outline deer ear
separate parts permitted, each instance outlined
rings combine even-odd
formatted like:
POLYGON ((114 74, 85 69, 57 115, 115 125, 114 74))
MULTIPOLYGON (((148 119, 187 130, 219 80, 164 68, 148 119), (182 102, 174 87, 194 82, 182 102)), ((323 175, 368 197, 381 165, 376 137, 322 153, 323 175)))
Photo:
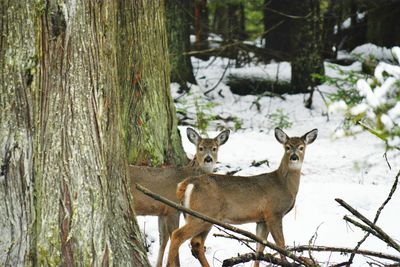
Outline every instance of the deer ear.
POLYGON ((308 132, 304 135, 303 134, 302 138, 305 142, 306 144, 310 144, 314 142, 317 137, 318 133, 318 129, 314 129, 308 132))
POLYGON ((189 141, 197 146, 197 145, 201 139, 200 135, 192 128, 188 127, 187 130, 187 136, 189 140, 189 141))
POLYGON ((218 136, 213 139, 216 140, 219 146, 225 144, 228 139, 229 139, 230 131, 231 130, 225 130, 221 132, 218 136))
POLYGON ((289 138, 285 132, 279 128, 275 128, 275 136, 279 143, 284 144, 287 140, 289 138))

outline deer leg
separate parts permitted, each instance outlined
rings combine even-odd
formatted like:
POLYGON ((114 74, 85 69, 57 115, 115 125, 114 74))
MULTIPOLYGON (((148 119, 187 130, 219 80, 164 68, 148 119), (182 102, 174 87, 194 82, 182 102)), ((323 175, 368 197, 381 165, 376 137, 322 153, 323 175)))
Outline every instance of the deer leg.
MULTIPOLYGON (((268 234, 269 234, 269 230, 267 225, 266 222, 262 221, 264 222, 258 222, 256 225, 256 235, 261 238, 267 240, 268 234)), ((257 254, 262 254, 265 248, 265 245, 258 243, 256 245, 256 250, 257 254)), ((253 267, 259 267, 259 261, 255 261, 253 267)))
POLYGON ((169 238, 168 226, 167 221, 167 217, 165 216, 159 216, 158 219, 159 240, 159 249, 156 266, 159 267, 163 266, 162 265, 164 252, 169 238))
MULTIPOLYGON (((268 228, 269 227, 274 240, 277 246, 282 247, 280 248, 285 249, 285 242, 283 233, 282 222, 282 218, 280 218, 269 222, 268 224, 268 228)), ((281 254, 280 256, 282 260, 286 260, 286 258, 285 256, 281 254)))
MULTIPOLYGON (((163 262, 163 258, 165 251, 166 246, 170 237, 175 229, 179 228, 179 219, 180 213, 173 211, 172 213, 167 216, 159 216, 158 219, 158 223, 160 239, 160 245, 159 252, 156 265, 157 267, 161 267, 163 262)), ((175 258, 175 266, 180 266, 179 254, 177 254, 175 258)))
MULTIPOLYGON (((186 225, 178 229, 177 229, 172 233, 171 240, 168 257, 167 266, 173 266, 174 260, 182 243, 188 239, 194 236, 196 236, 205 231, 209 229, 212 225, 208 223, 206 223, 200 220, 192 219, 188 219, 186 225)), ((208 264, 204 266, 210 266, 208 264)))
POLYGON ((192 238, 191 243, 191 247, 192 255, 198 259, 202 265, 203 266, 208 266, 208 263, 205 254, 205 248, 204 246, 205 240, 208 234, 211 229, 211 226, 209 229, 192 238))

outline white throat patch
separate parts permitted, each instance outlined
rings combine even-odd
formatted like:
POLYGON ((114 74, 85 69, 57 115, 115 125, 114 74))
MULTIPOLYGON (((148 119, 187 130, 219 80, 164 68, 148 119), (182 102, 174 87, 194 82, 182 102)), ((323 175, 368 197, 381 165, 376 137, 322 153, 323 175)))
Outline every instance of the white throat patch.
POLYGON ((302 165, 302 162, 298 161, 294 162, 289 162, 289 166, 288 164, 289 169, 296 170, 297 170, 301 169, 302 165))
POLYGON ((208 173, 212 173, 214 169, 214 164, 212 163, 205 163, 201 168, 204 172, 208 173))

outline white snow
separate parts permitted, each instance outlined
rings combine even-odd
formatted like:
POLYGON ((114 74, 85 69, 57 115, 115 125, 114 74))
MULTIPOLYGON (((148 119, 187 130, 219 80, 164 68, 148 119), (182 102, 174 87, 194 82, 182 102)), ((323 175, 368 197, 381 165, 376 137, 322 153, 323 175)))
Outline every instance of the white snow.
POLYGON ((359 57, 365 60, 369 58, 369 57, 373 57, 378 60, 394 60, 393 55, 391 50, 387 48, 383 47, 380 47, 370 43, 368 43, 357 47, 353 49, 349 54, 355 58, 359 57))
MULTIPOLYGON (((276 141, 273 130, 277 123, 270 115, 280 109, 286 114, 293 125, 284 131, 290 136, 299 136, 317 127, 319 131, 317 139, 308 146, 302 169, 301 183, 295 207, 284 219, 284 230, 286 245, 309 244, 311 238, 315 236, 313 242, 317 245, 338 246, 354 248, 364 234, 359 229, 346 223, 342 216, 350 214, 336 203, 334 198, 341 198, 372 220, 377 210, 388 194, 400 165, 400 156, 398 151, 387 151, 387 157, 392 169, 390 170, 383 156, 385 152, 384 144, 372 135, 366 132, 353 136, 346 136, 339 127, 343 118, 336 113, 326 116, 329 111, 319 93, 314 93, 313 110, 305 109, 303 103, 305 95, 285 95, 286 99, 252 96, 240 96, 232 94, 222 79, 218 86, 205 97, 203 93, 214 87, 219 81, 228 63, 226 59, 212 58, 208 61, 193 59, 198 85, 191 87, 191 93, 180 97, 177 84, 172 86, 172 93, 175 98, 179 97, 177 108, 186 110, 189 117, 195 117, 196 110, 193 104, 195 100, 202 104, 203 112, 212 115, 219 115, 224 118, 237 117, 241 122, 241 128, 237 130, 232 130, 229 140, 219 149, 218 173, 225 173, 231 170, 242 169, 234 175, 253 175, 272 171, 277 168, 284 152, 283 146, 276 141), (266 159, 270 162, 257 167, 251 167, 252 162, 266 159), (258 102, 261 106, 258 110, 253 102, 258 102), (215 104, 206 107, 210 102, 215 104)), ((249 253, 250 249, 236 241, 219 237, 213 237, 214 233, 222 233, 214 226, 206 241, 206 255, 211 266, 221 266, 223 260, 235 256, 239 253, 249 253)), ((383 211, 377 224, 396 240, 400 242, 400 189, 398 189, 383 211)), ((148 255, 151 263, 155 265, 158 249, 158 238, 157 217, 138 217, 140 227, 152 242, 148 255)), ((237 70, 229 68, 228 72, 241 72, 247 75, 276 77, 278 64, 270 65, 255 65, 237 70)), ((360 248, 400 255, 375 237, 369 237, 360 248)), ((348 259, 349 255, 314 252, 312 256, 324 266, 328 263, 340 262, 348 259)), ((200 266, 199 262, 191 255, 189 243, 185 242, 180 249, 181 266, 200 266)), ((219 120, 209 123, 207 134, 212 137, 217 135, 216 127, 228 127, 234 129, 232 122, 219 120)), ((195 152, 195 148, 186 137, 185 126, 179 126, 184 148, 190 158, 195 152)), ((362 256, 356 256, 353 266, 370 266, 366 263, 373 260, 362 256)), ((398 118, 400 113, 400 107, 398 103, 389 113, 389 119, 398 118)), ((366 81, 359 88, 368 95, 373 92, 366 81)), ((239 227, 255 233, 255 224, 246 224, 239 227)), ((278 75, 283 75, 291 66, 283 63, 278 75)), ((339 70, 328 68, 327 75, 340 75, 339 70)), ((333 90, 331 86, 323 85, 318 88, 323 92, 333 90)), ((251 262, 238 266, 251 266, 251 262)), ((250 194, 248 202, 253 200, 250 194)), ((167 247, 164 264, 168 253, 167 247)), ((183 217, 180 225, 184 224, 183 217)))

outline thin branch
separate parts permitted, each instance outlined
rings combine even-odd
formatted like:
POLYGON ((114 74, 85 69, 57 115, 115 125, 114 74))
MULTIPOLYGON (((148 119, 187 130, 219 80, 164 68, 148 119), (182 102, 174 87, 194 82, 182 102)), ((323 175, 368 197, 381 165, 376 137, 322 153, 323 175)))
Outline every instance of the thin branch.
POLYGON ((305 265, 306 266, 311 266, 307 262, 299 258, 292 253, 284 249, 279 247, 274 244, 255 235, 250 232, 241 229, 225 223, 205 215, 182 206, 159 195, 152 192, 139 184, 136 184, 136 188, 140 191, 154 199, 163 203, 169 206, 198 218, 210 223, 220 226, 231 231, 242 235, 254 240, 259 243, 264 245, 297 262, 305 265))
MULTIPOLYGON (((376 224, 381 213, 383 209, 390 200, 395 192, 397 187, 398 181, 400 174, 400 169, 396 176, 390 192, 387 198, 386 199, 378 209, 374 219, 373 224, 376 224)), ((367 232, 363 238, 359 241, 354 249, 354 251, 357 251, 368 237, 369 236, 369 232, 367 232)), ((349 262, 352 262, 355 256, 355 252, 350 255, 349 262)), ((387 160, 388 165, 391 166, 390 165, 387 160)))
POLYGON ((292 15, 281 12, 277 10, 266 7, 264 8, 272 12, 280 15, 286 17, 293 19, 304 19, 308 17, 313 13, 311 12, 309 12, 306 16, 302 16, 292 15))
MULTIPOLYGON (((221 228, 217 226, 216 227, 216 228, 224 233, 230 238, 236 240, 240 243, 244 245, 252 251, 255 252, 255 249, 251 247, 248 243, 249 243, 249 241, 245 241, 245 239, 240 238, 234 235, 229 233, 221 228)), ((214 237, 220 236, 224 236, 225 238, 225 235, 218 234, 214 234, 214 237)), ((255 241, 248 239, 247 239, 253 242, 255 241)))
MULTIPOLYGON (((378 233, 371 228, 358 222, 351 218, 346 215, 342 218, 346 221, 361 229, 369 234, 373 234, 376 237, 382 240, 382 238, 379 233, 378 233)), ((359 246, 358 245, 352 250, 356 251, 358 251, 357 250, 359 246)))
POLYGON ((395 241, 388 235, 379 227, 369 220, 363 215, 341 199, 337 198, 336 201, 342 206, 370 227, 379 234, 384 241, 390 246, 397 250, 398 251, 400 251, 400 245, 395 241))
POLYGON ((356 254, 375 257, 383 259, 394 260, 392 261, 400 262, 400 257, 384 253, 371 251, 367 250, 360 250, 354 251, 354 249, 350 248, 341 247, 319 246, 299 245, 300 246, 291 247, 287 250, 300 252, 304 251, 308 251, 329 252, 347 253, 351 253, 355 252, 356 254))
MULTIPOLYGON (((299 246, 289 247, 286 250, 300 252, 307 251, 328 252, 347 253, 351 253, 355 252, 357 254, 367 256, 375 257, 383 259, 391 260, 396 262, 400 262, 400 257, 393 255, 385 253, 372 251, 368 250, 359 250, 355 251, 353 248, 339 247, 324 246, 310 245, 297 245, 299 246)), ((248 243, 249 242, 255 242, 254 240, 242 238, 234 237, 229 236, 231 235, 214 234, 214 236, 219 237, 238 240, 248 243)))
POLYGON ((217 88, 217 87, 221 82, 225 76, 226 72, 228 69, 230 65, 230 59, 229 59, 227 64, 219 80, 211 89, 208 90, 203 94, 207 96, 207 94, 208 94, 217 88))
POLYGON ((287 262, 275 257, 272 255, 268 253, 267 254, 247 253, 248 254, 244 254, 228 259, 224 260, 222 266, 224 267, 233 266, 240 263, 243 263, 256 260, 269 262, 270 263, 284 267, 296 267, 301 266, 300 264, 296 263, 291 263, 287 262))

